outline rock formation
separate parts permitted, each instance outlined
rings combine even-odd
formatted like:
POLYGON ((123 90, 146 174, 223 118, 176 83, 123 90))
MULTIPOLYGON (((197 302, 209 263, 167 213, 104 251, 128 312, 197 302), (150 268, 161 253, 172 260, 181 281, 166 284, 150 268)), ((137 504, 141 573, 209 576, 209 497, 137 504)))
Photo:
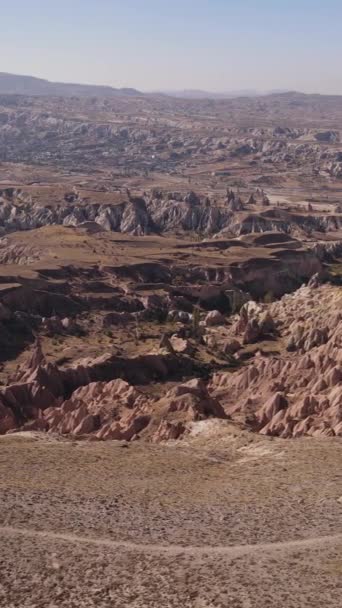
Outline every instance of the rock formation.
POLYGON ((209 396, 206 386, 202 381, 192 380, 169 391, 160 399, 142 393, 121 377, 126 376, 136 383, 143 383, 145 378, 172 377, 172 369, 185 370, 185 360, 176 358, 175 351, 183 353, 186 349, 180 348, 179 339, 171 341, 175 346, 170 355, 143 357, 124 362, 110 356, 105 356, 95 361, 86 361, 73 369, 61 370, 45 361, 39 340, 37 341, 27 362, 17 370, 15 383, 0 391, 0 434, 12 432, 16 429, 49 431, 65 435, 81 436, 86 435, 98 439, 120 439, 128 441, 139 438, 142 434, 153 441, 177 438, 186 431, 188 423, 212 416, 222 418, 227 417, 218 401, 209 396), (96 380, 102 377, 106 380, 96 380))
POLYGON ((303 287, 292 295, 285 296, 279 301, 269 306, 269 313, 277 322, 277 328, 283 338, 287 338, 290 355, 281 350, 278 356, 269 356, 259 353, 248 366, 232 374, 220 374, 214 377, 210 386, 210 392, 219 398, 228 414, 241 420, 253 430, 265 434, 288 438, 304 435, 317 436, 342 436, 342 295, 339 289, 325 285, 320 287, 303 287))

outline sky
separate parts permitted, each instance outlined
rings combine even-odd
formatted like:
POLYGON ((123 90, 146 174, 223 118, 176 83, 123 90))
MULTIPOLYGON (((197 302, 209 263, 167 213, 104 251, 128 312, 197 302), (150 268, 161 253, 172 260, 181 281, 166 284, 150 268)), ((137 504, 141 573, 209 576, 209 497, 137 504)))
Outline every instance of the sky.
POLYGON ((57 81, 136 87, 141 90, 169 90, 200 89, 210 91, 232 91, 246 89, 266 90, 281 89, 309 92, 342 94, 342 0, 0 0, 1 29, 0 44, 0 71, 37 76, 57 81))

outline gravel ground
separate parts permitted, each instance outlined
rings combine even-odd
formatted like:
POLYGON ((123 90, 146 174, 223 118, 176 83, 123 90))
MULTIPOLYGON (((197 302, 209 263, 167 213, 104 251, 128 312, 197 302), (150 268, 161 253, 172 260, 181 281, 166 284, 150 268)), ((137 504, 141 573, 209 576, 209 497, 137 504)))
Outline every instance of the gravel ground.
POLYGON ((131 606, 136 607, 189 606, 197 608, 332 607, 340 608, 342 573, 341 542, 338 536, 342 531, 342 442, 330 439, 285 441, 264 439, 224 427, 224 432, 212 437, 202 437, 165 446, 134 443, 126 447, 116 442, 101 443, 74 443, 34 437, 5 437, 0 446, 0 607, 131 606), (138 545, 161 544, 161 551, 126 547, 78 543, 60 538, 35 535, 35 531, 114 541, 129 541, 138 545), (221 553, 231 546, 281 542, 287 543, 301 538, 310 544, 267 547, 239 554, 221 553), (194 553, 165 552, 173 545, 192 546, 194 553), (29 536, 12 531, 10 527, 28 530, 29 536), (327 535, 332 539, 324 543, 318 539, 327 535), (222 548, 214 554, 210 547, 222 548))

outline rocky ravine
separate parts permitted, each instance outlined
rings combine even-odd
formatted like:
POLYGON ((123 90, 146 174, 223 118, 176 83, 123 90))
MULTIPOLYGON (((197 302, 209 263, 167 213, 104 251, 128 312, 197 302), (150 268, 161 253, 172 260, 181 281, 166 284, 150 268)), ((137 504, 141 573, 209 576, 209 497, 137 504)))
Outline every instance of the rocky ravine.
POLYGON ((174 386, 160 398, 141 391, 133 386, 160 380, 164 382, 179 378, 187 368, 189 376, 196 373, 190 356, 171 354, 148 355, 127 360, 105 355, 97 360, 81 362, 77 367, 64 369, 46 363, 38 341, 29 361, 17 371, 12 383, 0 391, 0 429, 3 434, 17 429, 50 431, 73 436, 88 436, 95 439, 121 439, 130 440, 144 438, 153 441, 177 439, 190 430, 192 422, 210 417, 230 418, 237 424, 263 434, 287 438, 305 435, 342 436, 342 289, 328 284, 320 285, 316 276, 310 284, 270 305, 248 302, 229 326, 223 316, 213 312, 208 315, 204 332, 206 341, 226 333, 225 349, 241 367, 236 371, 215 374, 207 386, 203 381, 195 379, 174 386), (260 347, 247 365, 243 364, 245 348, 260 341, 260 347), (268 344, 274 344, 275 355, 265 349, 265 339, 268 344))
POLYGON ((153 441, 177 438, 185 432, 187 423, 212 416, 227 418, 220 403, 209 395, 205 384, 200 380, 195 379, 172 388, 162 399, 147 396, 122 379, 129 378, 131 383, 140 384, 160 379, 169 380, 191 370, 191 362, 182 356, 154 355, 133 358, 127 361, 107 354, 95 361, 83 361, 75 368, 61 370, 45 361, 38 341, 32 355, 24 366, 17 371, 14 383, 0 391, 0 433, 10 432, 15 429, 48 431, 77 436, 88 435, 96 439, 112 439, 131 440, 146 437, 153 441))

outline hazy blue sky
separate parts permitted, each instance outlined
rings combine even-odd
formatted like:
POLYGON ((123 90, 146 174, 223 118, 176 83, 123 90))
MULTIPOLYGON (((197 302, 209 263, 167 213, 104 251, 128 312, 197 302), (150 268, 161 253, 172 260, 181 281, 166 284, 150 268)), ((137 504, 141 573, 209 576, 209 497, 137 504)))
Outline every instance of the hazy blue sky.
POLYGON ((0 71, 34 75, 55 80, 73 81, 120 86, 133 86, 144 90, 198 88, 210 90, 226 90, 253 88, 262 89, 283 88, 317 92, 342 93, 342 0, 0 0, 1 29, 0 44, 0 71))

